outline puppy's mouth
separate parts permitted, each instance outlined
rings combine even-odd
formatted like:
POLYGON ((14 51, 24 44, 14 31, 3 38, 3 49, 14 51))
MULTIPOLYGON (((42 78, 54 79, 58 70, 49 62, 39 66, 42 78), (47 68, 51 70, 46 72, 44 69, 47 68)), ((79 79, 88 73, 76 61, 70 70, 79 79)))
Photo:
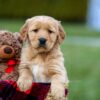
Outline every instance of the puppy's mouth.
POLYGON ((48 46, 44 45, 39 44, 38 48, 45 49, 47 49, 47 47, 48 46))

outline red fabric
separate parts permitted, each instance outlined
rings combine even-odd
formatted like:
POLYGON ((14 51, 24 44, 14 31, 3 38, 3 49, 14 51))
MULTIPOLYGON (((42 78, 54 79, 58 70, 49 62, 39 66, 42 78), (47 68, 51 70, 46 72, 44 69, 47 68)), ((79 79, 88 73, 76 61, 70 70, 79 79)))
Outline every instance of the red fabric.
POLYGON ((32 87, 30 88, 32 89, 30 89, 25 92, 21 92, 19 88, 18 89, 17 85, 15 81, 0 81, 0 100, 44 100, 47 95, 48 92, 50 88, 50 83, 33 83, 32 87))
POLYGON ((10 73, 14 70, 14 66, 9 66, 5 71, 6 73, 10 73))
POLYGON ((9 67, 4 71, 7 73, 11 73, 14 69, 15 65, 19 63, 18 61, 14 59, 11 59, 7 61, 7 66, 9 67))
MULTIPOLYGON (((21 92, 19 88, 18 89, 17 85, 15 81, 0 81, 0 100, 44 100, 47 95, 48 92, 50 88, 50 85, 52 84, 48 83, 33 83, 32 87, 30 88, 32 89, 30 89, 25 92, 21 92)), ((68 91, 69 90, 65 90, 65 95, 67 95, 68 91)))
POLYGON ((9 60, 8 60, 7 64, 8 66, 12 66, 16 64, 16 61, 13 59, 9 60))

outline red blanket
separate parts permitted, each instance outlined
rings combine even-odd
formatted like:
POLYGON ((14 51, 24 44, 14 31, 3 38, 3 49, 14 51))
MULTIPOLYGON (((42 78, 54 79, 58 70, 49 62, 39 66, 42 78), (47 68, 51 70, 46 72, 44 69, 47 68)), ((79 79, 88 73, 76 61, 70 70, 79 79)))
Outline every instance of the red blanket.
MULTIPOLYGON (((12 81, 0 81, 0 100, 44 100, 44 99, 46 96, 48 92, 50 87, 50 83, 33 83, 33 85, 31 89, 25 92, 21 92, 18 87, 17 88, 16 82, 12 81)), ((65 90, 65 91, 66 96, 68 91, 66 90, 65 90)))

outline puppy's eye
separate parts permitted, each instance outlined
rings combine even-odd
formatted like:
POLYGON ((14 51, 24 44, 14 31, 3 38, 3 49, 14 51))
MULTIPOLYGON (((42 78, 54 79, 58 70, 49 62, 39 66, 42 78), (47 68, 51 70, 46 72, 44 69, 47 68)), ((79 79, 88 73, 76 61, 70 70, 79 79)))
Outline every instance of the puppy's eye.
POLYGON ((33 29, 32 31, 36 33, 38 32, 38 29, 33 29))
POLYGON ((50 34, 55 32, 51 31, 53 30, 48 30, 48 34, 49 32, 50 34))

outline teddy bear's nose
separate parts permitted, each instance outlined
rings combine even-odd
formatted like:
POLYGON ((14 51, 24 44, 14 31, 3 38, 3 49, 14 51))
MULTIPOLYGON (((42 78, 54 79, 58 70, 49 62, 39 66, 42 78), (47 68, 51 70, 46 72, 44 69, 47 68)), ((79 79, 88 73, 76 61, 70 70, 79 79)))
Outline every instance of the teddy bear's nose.
POLYGON ((12 48, 8 47, 6 47, 5 49, 4 47, 4 52, 7 54, 11 54, 13 52, 12 48))

